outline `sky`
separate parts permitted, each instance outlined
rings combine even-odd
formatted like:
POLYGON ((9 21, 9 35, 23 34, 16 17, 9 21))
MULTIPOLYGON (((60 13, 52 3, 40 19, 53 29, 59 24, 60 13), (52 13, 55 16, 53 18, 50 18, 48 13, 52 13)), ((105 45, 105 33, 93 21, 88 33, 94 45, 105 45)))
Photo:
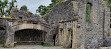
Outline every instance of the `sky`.
POLYGON ((36 10, 40 5, 44 5, 48 6, 51 2, 51 0, 17 0, 17 4, 16 2, 15 5, 18 5, 19 10, 21 6, 26 5, 28 7, 29 11, 35 14, 36 14, 36 10))

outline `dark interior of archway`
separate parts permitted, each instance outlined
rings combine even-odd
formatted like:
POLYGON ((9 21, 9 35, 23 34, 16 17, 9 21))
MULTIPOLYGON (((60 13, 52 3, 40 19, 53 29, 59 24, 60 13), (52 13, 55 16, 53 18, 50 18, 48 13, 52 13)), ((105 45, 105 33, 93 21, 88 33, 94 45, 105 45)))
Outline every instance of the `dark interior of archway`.
POLYGON ((15 37, 14 38, 15 42, 20 43, 35 43, 36 42, 40 43, 44 41, 45 40, 45 36, 44 32, 39 30, 33 29, 23 29, 25 30, 20 30, 15 32, 15 37))
POLYGON ((0 30, 6 30, 2 27, 0 27, 0 30))

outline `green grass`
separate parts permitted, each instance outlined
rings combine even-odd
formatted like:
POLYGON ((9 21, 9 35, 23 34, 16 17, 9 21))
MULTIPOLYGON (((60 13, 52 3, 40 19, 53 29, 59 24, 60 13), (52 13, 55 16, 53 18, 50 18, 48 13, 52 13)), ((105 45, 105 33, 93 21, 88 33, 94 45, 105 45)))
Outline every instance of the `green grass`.
POLYGON ((4 45, 4 41, 3 43, 1 40, 0 45, 4 45))
POLYGON ((47 47, 51 47, 52 45, 45 43, 41 46, 47 47))

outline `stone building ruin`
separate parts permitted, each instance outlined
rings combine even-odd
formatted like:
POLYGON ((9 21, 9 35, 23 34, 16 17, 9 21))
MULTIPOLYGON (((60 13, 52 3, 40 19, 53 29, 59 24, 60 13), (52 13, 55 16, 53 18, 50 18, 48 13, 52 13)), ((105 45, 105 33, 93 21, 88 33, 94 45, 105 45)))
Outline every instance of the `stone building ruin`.
POLYGON ((0 33, 2 29, 6 34, 5 47, 13 47, 15 43, 20 42, 38 42, 47 43, 53 45, 59 45, 66 48, 81 49, 98 49, 106 45, 105 40, 108 36, 110 33, 111 24, 110 23, 110 9, 106 6, 106 2, 102 0, 68 0, 56 5, 48 14, 44 16, 44 20, 41 19, 38 15, 36 16, 30 13, 26 13, 18 10, 17 9, 13 9, 11 13, 11 15, 14 17, 10 19, 6 18, 0 18, 1 22, 0 26, 0 33), (23 37, 25 38, 20 38, 23 37), (5 23, 2 23, 3 22, 5 23), (29 33, 30 32, 32 33, 29 33), (28 36, 25 36, 26 35, 28 36))
POLYGON ((62 45, 64 47, 71 47, 75 49, 99 49, 99 47, 101 47, 105 45, 105 39, 110 32, 110 9, 106 6, 106 2, 102 0, 68 0, 70 1, 66 1, 55 6, 50 13, 47 14, 44 19, 46 20, 46 22, 52 25, 56 26, 56 29, 60 30, 55 32, 55 33, 58 37, 57 36, 58 40, 55 42, 58 42, 57 45, 62 45))

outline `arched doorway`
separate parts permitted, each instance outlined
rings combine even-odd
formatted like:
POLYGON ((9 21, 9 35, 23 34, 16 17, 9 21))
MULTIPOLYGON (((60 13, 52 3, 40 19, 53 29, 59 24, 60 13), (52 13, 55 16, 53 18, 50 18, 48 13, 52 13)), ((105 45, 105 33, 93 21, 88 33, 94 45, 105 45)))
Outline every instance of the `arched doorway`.
POLYGON ((71 37, 70 41, 71 40, 70 48, 72 48, 72 44, 73 36, 73 29, 69 29, 68 31, 71 37))
POLYGON ((56 34, 53 35, 54 47, 56 43, 56 34))
POLYGON ((17 44, 24 44, 22 45, 27 44, 42 44, 45 40, 45 32, 41 30, 33 29, 22 29, 24 30, 19 30, 15 32, 14 39, 14 43, 17 44))
POLYGON ((5 30, 5 28, 4 27, 0 27, 0 30, 5 30))

